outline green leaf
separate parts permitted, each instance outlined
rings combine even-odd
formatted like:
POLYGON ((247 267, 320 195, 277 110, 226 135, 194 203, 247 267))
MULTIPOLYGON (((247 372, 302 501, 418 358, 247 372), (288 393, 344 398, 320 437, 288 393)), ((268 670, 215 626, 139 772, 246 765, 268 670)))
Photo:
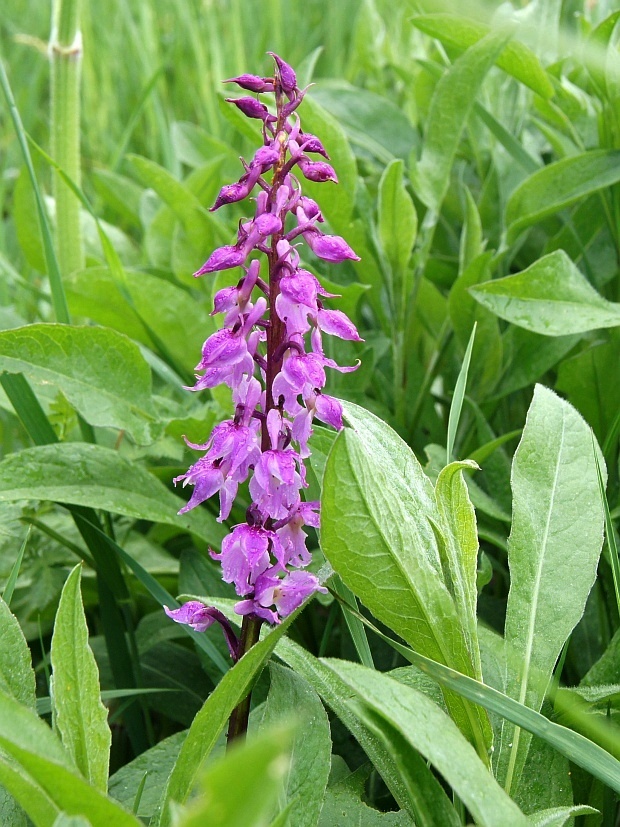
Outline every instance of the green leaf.
POLYGON ((351 144, 361 149, 364 155, 369 153, 384 164, 388 164, 395 158, 408 159, 413 149, 419 142, 418 135, 404 111, 389 97, 349 84, 342 80, 327 80, 322 78, 319 86, 312 90, 311 97, 319 102, 342 126, 351 144))
MULTIPOLYGON (((352 693, 345 683, 329 668, 299 645, 285 637, 276 647, 276 654, 309 683, 333 711, 354 736, 382 777, 398 804, 412 816, 417 812, 411 800, 410 792, 405 784, 393 758, 380 740, 353 712, 347 703, 352 693)), ((218 604, 220 610, 225 611, 225 606, 218 604)))
POLYGON ((481 85, 487 73, 506 44, 507 37, 505 33, 492 33, 468 49, 445 73, 437 84, 426 123, 421 157, 415 169, 411 170, 412 182, 418 196, 429 208, 438 213, 449 185, 451 169, 464 128, 481 85))
POLYGON ((595 815, 599 812, 592 807, 585 805, 577 805, 575 806, 555 807, 540 811, 529 816, 528 823, 534 827, 562 827, 571 819, 571 825, 573 816, 582 815, 595 815))
POLYGON ((57 324, 34 324, 21 328, 0 332, 0 370, 12 373, 22 373, 35 382, 51 383, 60 389, 70 402, 90 425, 125 430, 140 444, 149 444, 162 428, 152 415, 151 384, 150 371, 137 346, 123 335, 107 328, 70 326, 57 324))
POLYGON ((18 621, 12 613, 5 602, 0 597, 0 689, 5 693, 11 696, 21 704, 33 710, 35 709, 35 676, 31 663, 31 657, 29 648, 18 621))
POLYGON ((530 332, 521 327, 509 326, 502 336, 504 363, 502 369, 502 379, 491 397, 492 400, 500 399, 537 381, 569 352, 578 342, 580 338, 579 334, 570 336, 550 337, 530 332))
POLYGON ((21 804, 37 827, 51 827, 58 814, 63 811, 70 815, 82 815, 87 817, 93 827, 108 827, 113 824, 117 827, 140 827, 140 822, 85 781, 72 766, 71 759, 49 727, 31 711, 22 706, 12 698, 0 691, 0 745, 2 752, 0 759, 0 780, 21 804), (6 755, 13 760, 7 762, 6 755))
MULTIPOLYGON (((361 799, 360 794, 355 792, 344 780, 344 782, 335 784, 329 787, 325 794, 325 798, 318 827, 363 827, 413 827, 413 822, 405 811, 384 813, 373 809, 361 799)), ((444 827, 452 827, 450 822, 444 822, 444 827)))
MULTIPOLYGON (((522 437, 514 458, 512 472, 513 520, 509 544, 509 561, 511 580, 506 617, 505 635, 508 670, 508 694, 535 710, 540 709, 554 666, 566 640, 583 614, 587 597, 594 582, 603 539, 604 520, 590 429, 574 409, 546 388, 537 384, 522 437), (589 504, 584 512, 583 503, 589 504)), ((507 791, 519 782, 531 737, 506 723, 499 747, 499 777, 505 780, 507 791)))
POLYGON ((156 811, 161 797, 161 792, 171 771, 187 733, 182 731, 166 738, 115 772, 109 779, 109 795, 131 810, 137 793, 146 773, 146 779, 136 815, 148 821, 156 811))
POLYGON ((215 329, 215 324, 205 303, 199 302, 187 291, 162 278, 143 272, 125 271, 125 287, 132 300, 131 305, 122 299, 117 282, 109 268, 90 268, 72 274, 66 281, 66 291, 70 309, 76 316, 87 317, 101 325, 113 328, 152 348, 156 346, 140 319, 145 319, 178 363, 189 371, 194 367, 203 342, 215 329))
MULTIPOLYGON (((437 38, 450 47, 463 51, 479 41, 491 31, 490 27, 483 23, 457 15, 442 13, 416 15, 410 19, 414 26, 432 37, 437 38)), ((496 65, 546 99, 552 97, 554 91, 552 83, 537 57, 527 46, 516 40, 507 44, 497 57, 496 65)))
POLYGON ((135 155, 127 155, 126 159, 145 185, 152 188, 182 223, 190 242, 198 251, 218 246, 227 233, 219 218, 205 210, 199 200, 185 184, 177 180, 170 172, 149 159, 135 155))
POLYGON ((477 301, 500 317, 529 331, 549 336, 560 336, 620 325, 620 305, 606 300, 594 289, 564 251, 558 250, 539 259, 522 272, 472 287, 469 291, 477 301))
POLYGON ((446 454, 448 462, 452 461, 455 442, 467 384, 467 380, 471 357, 476 335, 477 324, 474 322, 459 374, 455 386, 449 414, 447 433, 447 445, 446 454))
POLYGON ((607 342, 594 342, 591 346, 572 357, 561 362, 558 369, 556 387, 579 411, 593 429, 597 438, 602 444, 611 432, 616 417, 620 409, 620 383, 607 381, 617 368, 620 338, 615 330, 607 342))
MULTIPOLYGON (((417 232, 417 216, 413 202, 405 187, 403 180, 404 164, 402 160, 394 160, 386 168, 379 182, 378 205, 378 232, 382 247, 394 274, 400 274, 403 283, 405 271, 411 255, 417 232)), ((408 296, 409 290, 404 293, 408 296)))
POLYGON ((475 511, 471 502, 463 475, 465 471, 478 469, 478 465, 470 460, 449 463, 440 473, 435 488, 437 506, 442 519, 441 527, 445 540, 440 551, 444 561, 444 568, 466 638, 474 666, 474 676, 482 680, 476 622, 478 539, 475 511))
MULTIPOLYGON (((345 583, 377 617, 415 647, 430 657, 470 675, 475 674, 475 667, 452 595, 446 585, 438 543, 445 541, 434 528, 442 525, 433 487, 409 447, 381 419, 348 402, 344 407, 347 420, 353 427, 342 431, 335 441, 325 469, 322 506, 321 545, 326 556, 345 583)), ((485 757, 490 737, 490 727, 486 715, 448 691, 445 700, 459 725, 485 757)))
POLYGON ((70 816, 65 813, 61 813, 54 822, 53 827, 92 827, 92 826, 89 820, 82 816, 70 816))
POLYGON ((291 670, 276 664, 270 664, 271 684, 261 727, 284 722, 288 719, 297 721, 300 725, 293 735, 291 763, 285 781, 284 799, 280 803, 281 808, 296 801, 297 805, 293 805, 288 823, 290 827, 316 827, 322 806, 330 771, 331 741, 329 722, 322 704, 315 690, 300 676, 291 670))
POLYGON ((179 517, 176 513, 183 502, 171 493, 154 477, 135 463, 131 463, 115 451, 98 445, 81 443, 60 443, 27 449, 7 456, 0 464, 0 502, 27 500, 48 500, 106 510, 133 518, 165 523, 196 534, 207 542, 219 546, 226 532, 205 509, 195 509, 179 517))
MULTIPOLYGON (((450 320, 460 347, 464 354, 470 338, 473 325, 477 325, 469 373, 471 377, 470 386, 477 399, 483 398, 486 392, 494 386, 501 372, 503 348, 497 317, 475 300, 468 289, 489 277, 489 266, 493 255, 488 252, 476 255, 466 268, 461 272, 451 288, 448 301, 450 320)), ((465 260, 470 255, 466 253, 465 260)))
POLYGON ((338 674, 356 693, 356 700, 349 703, 353 710, 383 738, 389 750, 398 757, 398 751, 390 739, 390 729, 394 727, 411 748, 418 751, 437 769, 467 807, 477 822, 486 827, 495 827, 499 824, 514 825, 527 825, 526 818, 491 776, 487 768, 454 724, 439 707, 420 692, 360 665, 342 661, 324 660, 326 664, 338 674))
POLYGON ((480 705, 496 716, 504 718, 547 742, 571 761, 617 792, 620 792, 620 762, 607 751, 578 733, 552 722, 539 713, 525 706, 502 692, 455 671, 414 651, 385 635, 359 613, 359 618, 381 638, 410 662, 442 686, 448 687, 471 701, 480 705))
POLYGON ((101 701, 98 669, 92 652, 88 644, 88 631, 80 590, 81 562, 73 569, 63 588, 56 616, 51 646, 51 662, 53 674, 50 690, 52 701, 54 727, 59 733, 65 748, 84 777, 97 789, 105 793, 107 789, 111 735, 107 720, 107 709, 101 701))
POLYGON ((196 785, 199 774, 204 763, 224 728, 232 711, 247 694, 260 671, 272 653, 277 642, 283 636, 298 613, 296 612, 287 618, 247 652, 223 677, 194 719, 168 780, 163 795, 158 826, 167 827, 171 822, 171 802, 184 804, 196 785))
POLYGON ((269 823, 269 814, 288 771, 291 757, 293 729, 290 725, 270 729, 252 740, 237 746, 220 759, 208 767, 201 780, 202 795, 190 806, 185 814, 175 823, 176 827, 266 827, 269 823))
POLYGON ((593 193, 611 186, 620 180, 620 150, 593 150, 563 159, 547 166, 530 176, 517 187, 511 195, 506 206, 505 222, 508 229, 508 242, 512 243, 525 228, 535 224, 593 193))
POLYGON ((55 251, 51 228, 44 201, 35 173, 28 145, 27 138, 12 92, 5 70, 3 61, 0 60, 0 82, 9 110, 34 194, 38 219, 45 257, 45 262, 50 283, 54 311, 57 321, 63 323, 70 323, 70 318, 63 286, 61 273, 55 251))

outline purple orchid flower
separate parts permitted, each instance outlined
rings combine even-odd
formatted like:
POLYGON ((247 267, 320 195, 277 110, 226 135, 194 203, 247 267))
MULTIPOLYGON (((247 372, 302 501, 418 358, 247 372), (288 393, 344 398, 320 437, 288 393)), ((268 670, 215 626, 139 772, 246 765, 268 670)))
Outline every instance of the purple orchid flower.
MULTIPOLYGON (((324 306, 331 297, 314 274, 301 267, 301 241, 319 258, 330 263, 360 260, 343 238, 318 230, 324 219, 318 204, 302 192, 301 180, 338 183, 336 172, 326 161, 309 160, 307 152, 330 158, 318 136, 303 131, 297 110, 306 92, 298 87, 294 69, 279 56, 270 52, 274 61, 274 77, 245 74, 227 80, 254 94, 275 93, 275 116, 254 96, 228 99, 247 117, 262 121, 263 142, 237 182, 222 187, 211 210, 245 199, 257 188, 253 218, 240 220, 236 242, 214 250, 195 276, 241 267, 242 275, 236 286, 224 287, 215 294, 213 314, 223 314, 223 327, 205 341, 193 391, 225 384, 232 390, 235 417, 218 424, 205 444, 188 446, 205 454, 174 481, 195 487, 181 514, 220 493, 220 521, 228 519, 239 485, 248 481, 251 500, 245 522, 234 526, 212 557, 221 563, 223 581, 232 584, 240 599, 234 609, 247 622, 275 624, 296 610, 313 593, 324 590, 315 574, 306 570, 311 562, 305 527, 319 528, 319 502, 304 502, 305 474, 304 461, 310 454, 309 442, 315 418, 340 431, 343 426, 341 402, 324 393, 327 367, 347 372, 358 366, 340 366, 323 352, 322 334, 333 335, 348 341, 362 341, 353 322, 341 311, 324 306), (260 277, 261 257, 268 259, 268 280, 260 277)), ((202 631, 221 619, 217 610, 192 602, 167 614, 175 620, 202 631)), ((244 653, 228 643, 234 660, 244 653)))

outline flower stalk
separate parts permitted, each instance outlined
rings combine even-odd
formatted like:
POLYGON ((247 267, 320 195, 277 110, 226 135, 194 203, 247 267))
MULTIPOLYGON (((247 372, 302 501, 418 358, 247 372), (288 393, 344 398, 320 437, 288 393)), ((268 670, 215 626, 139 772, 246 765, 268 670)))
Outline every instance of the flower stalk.
MULTIPOLYGON (((235 662, 258 641, 262 623, 276 624, 297 609, 313 592, 326 591, 308 567, 311 562, 303 526, 319 527, 319 503, 303 501, 302 492, 306 485, 304 461, 311 453, 308 445, 314 417, 337 429, 342 429, 342 408, 339 401, 325 394, 326 367, 346 372, 358 366, 342 367, 324 355, 322 337, 326 333, 351 341, 362 341, 354 325, 341 311, 328 309, 323 301, 331 297, 313 274, 303 268, 297 247, 304 241, 317 257, 332 263, 360 259, 341 237, 323 233, 317 225, 324 222, 318 203, 303 195, 300 179, 337 183, 336 173, 326 161, 311 159, 308 153, 329 158, 319 138, 303 132, 297 110, 306 92, 298 88, 294 70, 277 55, 270 53, 274 60, 274 77, 244 75, 228 80, 256 95, 274 93, 275 115, 254 96, 229 99, 246 117, 262 121, 263 144, 248 164, 242 159, 244 173, 238 182, 222 187, 212 210, 246 199, 257 188, 253 218, 240 221, 236 244, 216 249, 194 276, 240 267, 243 274, 235 286, 222 289, 214 296, 214 314, 224 314, 224 326, 204 343, 193 392, 225 384, 233 391, 234 417, 217 425, 205 445, 186 444, 206 453, 176 480, 195 487, 182 514, 219 492, 221 521, 228 519, 239 485, 249 479, 250 504, 244 523, 235 526, 212 557, 221 562, 224 582, 232 583, 241 599, 234 608, 243 619, 239 643, 228 646, 235 662), (261 275, 261 265, 267 260, 266 280, 261 275)), ((194 602, 167 613, 175 620, 201 630, 219 621, 229 642, 230 630, 213 609, 194 602)), ((248 695, 234 711, 229 725, 229 743, 246 732, 251 699, 248 695)))
MULTIPOLYGON (((81 174, 80 139, 80 90, 82 55, 82 42, 79 24, 81 0, 55 0, 53 7, 51 38, 49 44, 49 53, 51 65, 51 155, 61 168, 76 185, 80 186, 81 174)), ((53 171, 53 193, 55 198, 57 255, 62 276, 84 267, 84 261, 78 199, 58 173, 53 171)))

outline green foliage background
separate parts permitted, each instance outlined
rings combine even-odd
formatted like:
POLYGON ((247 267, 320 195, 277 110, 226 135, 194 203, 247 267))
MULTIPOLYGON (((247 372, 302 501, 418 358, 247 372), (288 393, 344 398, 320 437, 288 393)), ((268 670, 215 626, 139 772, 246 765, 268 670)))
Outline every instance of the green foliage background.
MULTIPOLYGON (((517 6, 374 0, 83 2, 80 216, 84 262, 54 270, 37 217, 35 197, 7 105, 0 112, 0 584, 6 584, 0 617, 0 748, 0 778, 37 825, 136 824, 130 810, 154 824, 250 824, 239 800, 225 791, 241 773, 256 801, 251 824, 334 824, 392 825, 427 824, 613 824, 617 812, 620 587, 615 533, 619 507, 620 357, 620 14, 611 2, 540 0, 517 6), (317 427, 313 442, 310 496, 323 495, 323 536, 313 538, 316 570, 336 571, 329 583, 349 608, 327 596, 272 634, 232 671, 217 630, 190 637, 166 618, 158 604, 175 605, 174 595, 209 596, 230 613, 232 595, 206 552, 224 537, 213 502, 178 518, 183 494, 170 484, 195 458, 181 437, 200 443, 231 410, 227 393, 187 394, 202 343, 217 324, 210 315, 212 292, 236 279, 230 272, 197 280, 191 276, 215 246, 231 242, 243 205, 208 213, 220 186, 240 177, 239 155, 251 158, 259 131, 224 103, 223 77, 270 71, 266 50, 279 52, 312 87, 300 111, 304 128, 322 137, 341 183, 303 188, 321 204, 330 231, 343 235, 363 260, 337 268, 311 258, 308 263, 359 327, 365 343, 332 345, 339 363, 363 362, 357 373, 332 377, 329 392, 344 399, 352 430, 339 437, 317 427), (263 735, 203 773, 203 760, 218 754, 228 714, 274 651, 280 660, 258 679, 252 725, 263 735), (109 792, 126 810, 105 798, 109 731, 97 687, 99 680, 113 725, 109 792), (34 715, 27 642, 36 673, 38 711, 52 716, 56 736, 34 715), (293 709, 311 726, 305 737, 285 720, 293 709), (203 794, 179 815, 167 804, 186 801, 197 784, 203 794), (249 770, 258 760, 272 767, 269 783, 249 770), (57 315, 60 283, 72 325, 57 315), (83 709, 71 693, 77 682, 88 701, 83 709)), ((30 146, 36 178, 54 229, 50 120, 49 10, 47 5, 5 0, 0 11, 0 52, 30 146)), ((0 789, 0 813, 7 823, 26 824, 13 799, 0 789)), ((228 523, 244 519, 244 492, 228 523)))

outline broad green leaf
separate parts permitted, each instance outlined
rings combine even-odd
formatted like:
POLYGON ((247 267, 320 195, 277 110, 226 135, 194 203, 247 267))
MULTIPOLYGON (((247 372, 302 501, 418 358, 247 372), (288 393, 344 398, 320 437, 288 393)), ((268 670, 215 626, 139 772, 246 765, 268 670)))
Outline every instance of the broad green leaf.
POLYGON ((399 754, 390 739, 390 729, 394 727, 411 748, 418 751, 437 769, 467 807, 477 822, 486 827, 495 827, 499 824, 512 825, 527 825, 527 819, 499 786, 472 747, 445 713, 422 693, 360 665, 343 661, 325 660, 326 664, 338 674, 356 693, 356 699, 350 705, 366 724, 374 728, 378 736, 383 738, 389 751, 399 754))
POLYGON ((117 827, 139 827, 140 823, 130 814, 94 788, 77 773, 68 754, 48 726, 31 711, 22 706, 12 698, 0 691, 0 747, 13 761, 12 766, 0 755, 0 780, 15 797, 38 827, 51 827, 59 812, 86 816, 93 827, 108 827, 113 824, 117 827), (19 773, 15 769, 15 765, 19 765, 19 773))
MULTIPOLYGON (((200 784, 202 793, 181 818, 175 822, 175 827, 267 827, 271 810, 289 770, 294 730, 290 724, 267 730, 254 739, 235 747, 222 758, 210 765, 204 773, 200 784)), ((298 809, 302 809, 305 802, 298 802, 298 809)))
POLYGON ((476 300, 500 317, 529 331, 550 336, 560 336, 620 325, 620 305, 606 300, 593 288, 563 250, 558 250, 539 259, 522 272, 472 287, 470 291, 476 300))
MULTIPOLYGON (((370 807, 346 782, 331 785, 327 790, 318 827, 370 827, 413 827, 413 821, 404 811, 396 812, 382 813, 370 807)), ((445 827, 450 827, 448 822, 444 822, 445 827)))
MULTIPOLYGON (((19 623, 5 602, 0 597, 0 689, 30 709, 35 709, 35 674, 32 668, 30 651, 19 623)), ((24 812, 4 787, 0 786, 0 824, 6 824, 12 827, 26 827, 26 817, 24 812)))
POLYGON ((64 585, 56 616, 51 646, 51 662, 53 674, 50 690, 52 701, 54 727, 58 732, 65 748, 82 775, 98 790, 107 792, 111 735, 107 720, 107 709, 101 701, 98 669, 88 642, 88 630, 80 590, 81 562, 73 570, 64 585))
POLYGON ((411 172, 412 182, 418 196, 429 208, 438 213, 449 185, 451 169, 463 131, 481 85, 487 73, 506 44, 507 37, 505 33, 492 33, 468 49, 445 73, 437 84, 425 128, 421 159, 411 172))
MULTIPOLYGON (((386 168, 379 182, 378 205, 378 231, 381 244, 394 275, 398 274, 403 285, 402 298, 407 297, 410 293, 405 287, 405 271, 411 255, 417 232, 417 216, 413 202, 403 182, 404 164, 402 160, 394 160, 386 168)), ((400 291, 397 297, 401 298, 400 291)))
POLYGON ((239 702, 246 696, 259 672, 272 653, 277 642, 284 634, 298 613, 296 612, 271 631, 258 643, 249 650, 223 677, 194 719, 167 782, 164 790, 158 823, 159 827, 167 827, 171 822, 171 802, 184 804, 195 787, 202 767, 227 723, 230 715, 239 702))
POLYGON ((617 629, 606 649, 601 656, 593 665, 583 678, 580 686, 583 687, 620 683, 620 629, 617 629))
POLYGON ((152 413, 150 370, 135 344, 118 332, 106 328, 92 327, 79 327, 55 324, 34 324, 26 327, 0 332, 0 370, 12 373, 22 373, 35 382, 51 383, 60 389, 70 402, 90 425, 125 430, 140 444, 147 444, 153 441, 161 430, 152 413))
POLYGON ((585 805, 575 805, 577 806, 554 807, 534 813, 528 817, 528 823, 534 827, 562 827, 570 821, 571 825, 574 817, 580 815, 595 815, 599 812, 592 807, 585 805))
POLYGON ((441 685, 452 689, 500 718, 504 718, 547 742, 571 761, 617 792, 620 792, 620 762, 605 749, 582 735, 549 720, 539 713, 520 703, 502 692, 455 671, 416 652, 384 634, 359 613, 359 618, 381 638, 410 662, 441 685))
POLYGON ((469 460, 450 463, 442 470, 437 479, 435 493, 438 509, 442 519, 442 533, 445 540, 442 550, 445 557, 445 564, 444 568, 466 638, 474 667, 474 676, 482 680, 476 622, 478 539, 475 512, 469 496, 467 486, 463 477, 465 471, 478 469, 477 464, 469 460))
POLYGON ((23 705, 31 709, 35 710, 35 676, 31 663, 31 657, 29 648, 19 623, 4 601, 0 597, 0 689, 23 705))
MULTIPOLYGON (((347 402, 344 413, 352 427, 344 430, 335 441, 325 469, 322 508, 321 545, 326 556, 340 576, 377 618, 394 630, 411 645, 428 656, 467 674, 475 675, 475 667, 453 598, 445 582, 438 542, 444 542, 433 527, 443 526, 436 502, 434 489, 411 450, 390 427, 366 411, 347 402)), ((486 755, 491 730, 485 714, 448 691, 446 701, 452 715, 482 755, 486 755)))
MULTIPOLYGON (((393 758, 378 737, 366 727, 352 711, 347 703, 353 692, 333 671, 299 645, 285 637, 276 647, 276 654, 310 684, 354 736, 382 777, 400 807, 404 808, 412 817, 416 812, 408 789, 402 778, 393 758)), ((220 610, 225 611, 225 606, 219 605, 220 610)))
POLYGON ((219 155, 229 156, 236 161, 238 160, 235 154, 228 145, 215 138, 206 131, 194 123, 176 121, 171 124, 171 137, 177 159, 191 167, 199 168, 207 164, 219 155))
POLYGON ((181 222, 184 227, 191 244, 199 250, 206 248, 218 246, 225 231, 218 217, 205 210, 199 200, 186 185, 175 178, 170 172, 149 159, 135 155, 130 155, 125 157, 136 172, 143 183, 153 189, 181 222))
POLYGON ((549 165, 530 176, 513 191, 506 205, 505 223, 508 229, 508 243, 514 241, 522 230, 563 209, 593 193, 611 186, 620 180, 620 150, 602 150, 597 149, 569 157, 549 165))
MULTIPOLYGON (((445 44, 460 51, 468 48, 479 41, 491 31, 490 26, 472 19, 445 13, 415 15, 410 21, 414 26, 432 37, 439 39, 445 44)), ((507 44, 497 57, 496 65, 544 98, 552 97, 554 89, 549 77, 535 54, 521 42, 514 41, 507 44)))
POLYGON ((125 459, 116 451, 93 444, 77 443, 60 443, 27 449, 7 456, 0 464, 0 502, 27 500, 48 500, 106 510, 133 518, 165 523, 196 534, 209 543, 219 545, 226 532, 205 509, 195 509, 179 517, 176 513, 183 502, 172 494, 153 476, 136 464, 125 459))
POLYGON ((304 192, 322 204, 323 213, 335 231, 346 235, 346 231, 351 220, 357 184, 357 169, 355 159, 342 128, 337 120, 331 115, 315 100, 310 96, 306 96, 303 105, 303 119, 304 129, 320 137, 328 153, 339 180, 339 185, 327 184, 330 189, 328 198, 326 198, 325 185, 303 180, 304 192))
MULTIPOLYGON (((203 342, 215 329, 215 324, 206 302, 200 302, 187 291, 162 278, 145 273, 125 270, 125 287, 140 318, 145 319, 179 364, 191 370, 196 363, 203 342)), ((69 307, 76 316, 87 317, 100 324, 113 328, 150 347, 155 345, 131 306, 121 298, 116 281, 108 268, 90 268, 72 274, 65 283, 69 307)))
POLYGON ((609 341, 601 343, 597 342, 573 357, 562 361, 558 369, 556 387, 579 411, 593 429, 598 440, 602 444, 611 430, 615 419, 620 409, 620 383, 609 382, 609 377, 613 375, 617 367, 620 338, 617 331, 613 331, 609 341))
POLYGON ((559 337, 550 337, 534 333, 517 326, 509 326, 502 336, 503 359, 502 378, 491 397, 494 400, 500 399, 539 380, 577 344, 580 338, 579 334, 559 337))
POLYGON ((53 827, 92 827, 92 826, 89 820, 82 816, 71 816, 61 812, 55 821, 53 827))
POLYGON ((321 80, 321 84, 311 92, 311 97, 317 100, 342 126, 352 145, 360 148, 365 154, 369 153, 385 165, 395 158, 408 159, 413 149, 419 142, 418 134, 402 109, 390 98, 350 84, 340 80, 321 80))
POLYGON ((146 781, 143 788, 137 813, 139 817, 148 821, 156 811, 161 797, 161 793, 187 733, 182 731, 166 738, 115 772, 109 779, 109 795, 131 810, 139 787, 146 774, 146 781))
POLYGON ((284 780, 284 797, 281 808, 291 804, 292 808, 288 823, 290 827, 316 827, 330 771, 331 741, 329 722, 322 704, 315 690, 300 676, 291 670, 276 664, 270 664, 271 684, 261 728, 294 719, 299 725, 293 736, 291 761, 288 773, 284 780))
MULTIPOLYGON (((508 671, 508 694, 532 709, 540 709, 555 663, 567 638, 583 614, 587 597, 594 582, 603 539, 603 514, 590 429, 573 407, 539 384, 535 390, 521 441, 514 458, 512 472, 513 520, 509 544, 509 562, 511 577, 505 631, 508 671), (589 504, 584 512, 583 503, 589 504)), ((529 735, 507 723, 503 729, 498 761, 499 775, 509 790, 518 784, 531 740, 529 735)))

